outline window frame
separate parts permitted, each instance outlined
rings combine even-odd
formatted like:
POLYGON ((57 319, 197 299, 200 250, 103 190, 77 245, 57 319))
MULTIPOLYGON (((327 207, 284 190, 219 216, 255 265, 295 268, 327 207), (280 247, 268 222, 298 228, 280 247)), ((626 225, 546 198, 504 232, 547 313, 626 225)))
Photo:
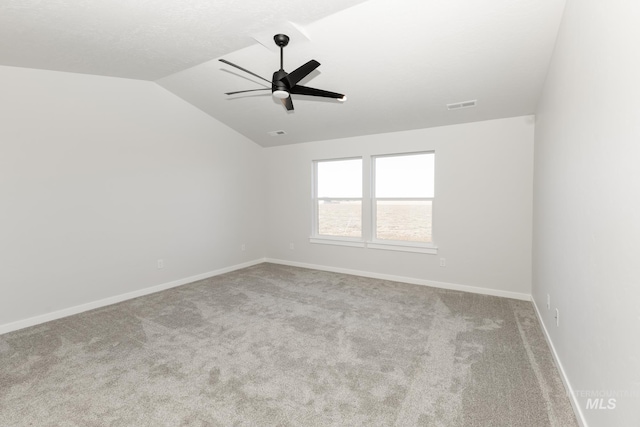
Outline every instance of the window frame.
POLYGON ((312 195, 312 236, 309 240, 313 243, 320 243, 335 242, 334 244, 345 246, 349 246, 364 247, 365 239, 365 227, 362 218, 364 216, 365 204, 365 185, 364 172, 365 160, 364 156, 355 156, 351 157, 313 160, 312 164, 313 166, 312 195), (362 177, 361 178, 361 197, 318 197, 318 164, 322 162, 343 161, 349 160, 361 160, 362 177), (361 233, 360 237, 337 236, 319 234, 319 201, 360 201, 361 211, 361 233))
MULTIPOLYGON (((422 150, 422 151, 381 154, 369 154, 358 156, 352 156, 312 160, 312 190, 311 194, 312 212, 312 220, 311 235, 309 239, 310 243, 367 248, 373 249, 433 254, 437 254, 438 248, 436 244, 433 223, 435 208, 435 187, 433 197, 423 198, 375 198, 375 159, 383 157, 404 156, 424 154, 435 154, 435 150, 422 150), (399 240, 377 239, 376 234, 376 204, 377 200, 419 200, 432 201, 432 239, 431 243, 399 240), (342 198, 318 197, 318 164, 322 162, 352 160, 356 159, 362 160, 362 186, 361 199, 355 198, 342 198), (361 237, 351 237, 324 235, 319 235, 319 218, 318 209, 320 200, 356 201, 361 200, 361 237)), ((434 164, 434 188, 435 186, 435 162, 434 164)))
POLYGON ((402 157, 429 154, 434 154, 434 182, 435 180, 435 150, 427 151, 373 155, 370 156, 370 202, 371 223, 370 230, 370 247, 377 246, 394 246, 424 248, 434 248, 433 227, 433 213, 435 197, 435 182, 434 185, 434 193, 433 197, 418 197, 414 198, 406 197, 377 197, 376 192, 376 159, 394 157, 402 157), (431 202, 431 242, 422 242, 403 240, 381 239, 377 237, 377 201, 422 201, 431 202))

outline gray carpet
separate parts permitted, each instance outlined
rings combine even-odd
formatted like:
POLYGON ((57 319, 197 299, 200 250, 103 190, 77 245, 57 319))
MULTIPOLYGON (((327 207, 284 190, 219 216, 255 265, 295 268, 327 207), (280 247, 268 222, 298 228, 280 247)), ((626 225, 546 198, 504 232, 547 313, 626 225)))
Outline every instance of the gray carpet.
POLYGON ((0 426, 493 426, 576 426, 576 421, 530 302, 520 301, 270 264, 260 265, 0 336, 0 426))

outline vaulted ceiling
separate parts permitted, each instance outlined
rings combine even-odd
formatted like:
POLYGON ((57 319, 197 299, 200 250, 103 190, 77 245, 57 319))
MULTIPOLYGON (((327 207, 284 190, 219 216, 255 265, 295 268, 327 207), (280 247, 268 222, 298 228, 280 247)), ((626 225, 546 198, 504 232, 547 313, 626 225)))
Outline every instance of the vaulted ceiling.
POLYGON ((564 7, 565 0, 311 0, 192 0, 188 2, 173 0, 1 0, 0 5, 0 65, 16 66, 153 81, 264 147, 311 141, 405 130, 524 115, 533 113, 544 81, 564 7), (347 94, 348 102, 293 95, 295 110, 289 113, 268 91, 229 96, 224 92, 269 87, 268 83, 218 61, 222 57, 270 80, 272 73, 279 68, 279 53, 271 37, 282 31, 292 39, 284 51, 284 68, 289 72, 313 58, 322 65, 301 82, 308 86, 347 94), (448 110, 447 104, 477 99, 475 108, 448 110), (282 129, 286 134, 272 137, 268 132, 282 129))

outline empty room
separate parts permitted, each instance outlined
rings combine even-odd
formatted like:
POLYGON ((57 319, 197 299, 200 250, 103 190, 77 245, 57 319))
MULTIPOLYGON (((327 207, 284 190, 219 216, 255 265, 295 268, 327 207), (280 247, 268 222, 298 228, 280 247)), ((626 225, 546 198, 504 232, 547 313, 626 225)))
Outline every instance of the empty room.
POLYGON ((640 427, 640 123, 640 3, 632 0, 360 0, 122 1, 0 0, 0 426, 253 426, 640 427))

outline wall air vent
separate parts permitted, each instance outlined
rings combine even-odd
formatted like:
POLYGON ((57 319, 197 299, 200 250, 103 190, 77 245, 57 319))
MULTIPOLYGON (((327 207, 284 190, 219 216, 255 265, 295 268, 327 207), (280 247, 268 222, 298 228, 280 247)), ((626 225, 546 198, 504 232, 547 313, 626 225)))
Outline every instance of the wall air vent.
POLYGON ((469 100, 471 101, 466 101, 457 103, 447 104, 447 110, 451 110, 474 107, 476 106, 477 100, 469 100))
POLYGON ((271 136, 277 136, 286 135, 286 132, 282 130, 277 130, 275 131, 266 132, 271 136))

